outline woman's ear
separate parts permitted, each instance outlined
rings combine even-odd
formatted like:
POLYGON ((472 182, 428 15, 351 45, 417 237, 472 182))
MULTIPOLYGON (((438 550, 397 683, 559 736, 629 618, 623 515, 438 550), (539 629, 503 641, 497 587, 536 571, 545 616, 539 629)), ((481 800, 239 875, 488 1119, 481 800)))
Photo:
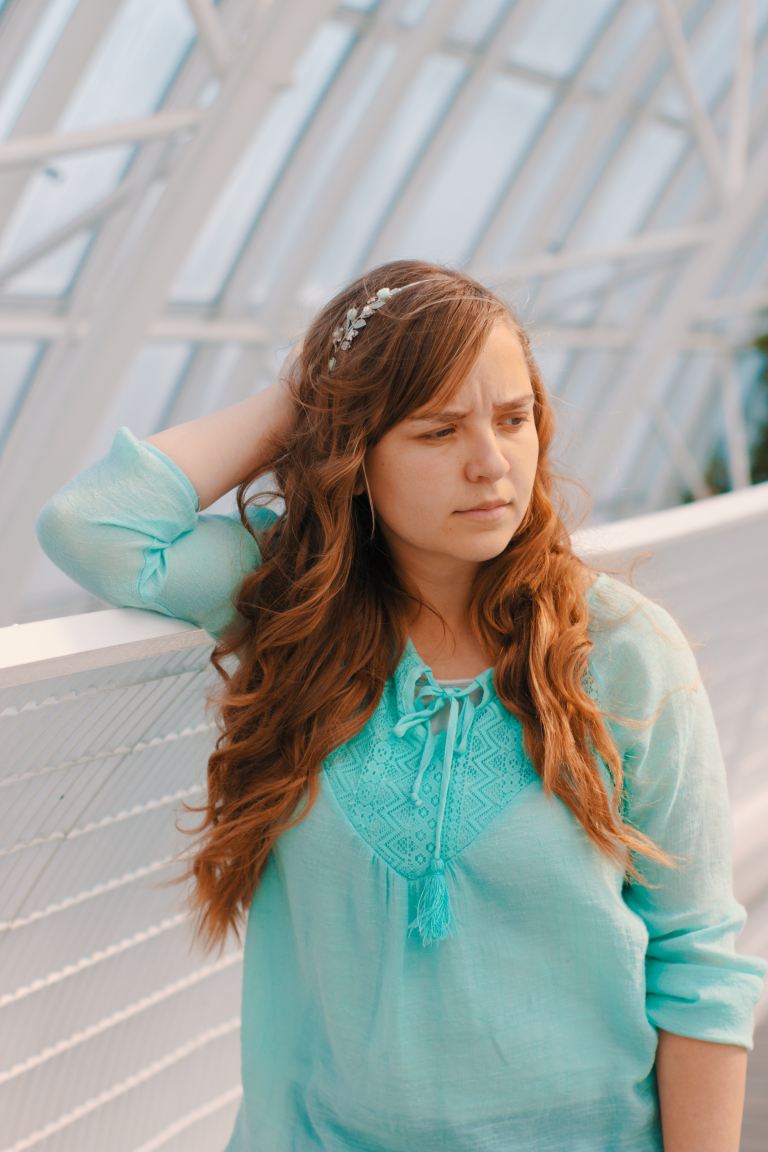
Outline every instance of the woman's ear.
POLYGON ((360 470, 357 477, 353 491, 353 495, 357 496, 366 493, 366 483, 365 464, 363 460, 361 464, 360 470))

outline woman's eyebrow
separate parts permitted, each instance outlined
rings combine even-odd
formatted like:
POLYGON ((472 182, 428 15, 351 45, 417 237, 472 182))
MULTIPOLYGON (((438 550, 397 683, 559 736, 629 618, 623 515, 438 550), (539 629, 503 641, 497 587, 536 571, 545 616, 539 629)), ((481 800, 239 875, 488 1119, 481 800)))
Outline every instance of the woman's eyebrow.
MULTIPOLYGON (((459 420, 465 418, 469 413, 460 410, 446 409, 438 411, 429 411, 420 415, 411 416, 409 419, 414 422, 422 422, 437 419, 454 419, 459 420)), ((535 399, 534 393, 527 393, 493 406, 494 411, 515 407, 531 406, 535 399)))

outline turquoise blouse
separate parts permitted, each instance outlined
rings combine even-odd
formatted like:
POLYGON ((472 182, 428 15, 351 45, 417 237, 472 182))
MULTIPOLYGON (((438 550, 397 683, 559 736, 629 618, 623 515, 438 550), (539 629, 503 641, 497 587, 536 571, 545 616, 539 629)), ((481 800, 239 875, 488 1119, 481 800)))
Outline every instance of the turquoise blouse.
MULTIPOLYGON (((492 667, 467 682, 439 682, 409 640, 373 716, 355 737, 323 762, 319 798, 307 817, 277 840, 248 912, 243 960, 241 1035, 242 1100, 225 1152, 609 1152, 662 1152, 655 1064, 657 1029, 752 1050, 754 1017, 768 963, 734 950, 747 913, 733 895, 730 811, 725 769, 711 706, 689 643, 667 609, 604 572, 589 589, 591 653, 585 686, 604 710, 642 718, 660 714, 644 729, 608 720, 627 775, 626 816, 663 848, 687 858, 674 872, 638 857, 638 867, 657 890, 623 884, 623 872, 598 850, 562 800, 547 796, 523 747, 521 723, 503 707, 495 691, 492 667)), ((35 526, 42 549, 73 579, 109 603, 148 609, 196 623, 216 638, 233 612, 232 595, 244 572, 260 561, 259 549, 236 515, 201 514, 195 487, 169 456, 121 427, 108 453, 61 488, 40 512, 35 526)), ((257 535, 277 513, 250 510, 257 535)), ((607 788, 612 787, 607 767, 598 761, 607 788)))

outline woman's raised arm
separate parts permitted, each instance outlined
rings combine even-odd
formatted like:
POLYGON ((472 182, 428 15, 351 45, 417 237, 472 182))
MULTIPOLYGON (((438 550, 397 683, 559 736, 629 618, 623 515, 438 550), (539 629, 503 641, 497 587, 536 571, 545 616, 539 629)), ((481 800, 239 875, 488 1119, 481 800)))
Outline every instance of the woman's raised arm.
POLYGON ((146 438, 146 442, 155 445, 174 461, 187 476, 198 494, 200 510, 204 510, 236 486, 266 458, 268 442, 274 434, 290 428, 296 417, 296 408, 284 381, 285 371, 299 349, 294 349, 284 361, 278 381, 241 402, 209 414, 174 426, 146 438))
POLYGON ((294 404, 284 380, 279 380, 249 400, 204 417, 168 429, 146 440, 138 440, 127 426, 118 429, 108 453, 76 475, 52 495, 37 517, 36 534, 41 547, 53 562, 79 584, 112 605, 148 609, 198 624, 217 637, 233 616, 233 596, 244 575, 261 562, 260 536, 278 516, 272 508, 250 503, 246 509, 253 534, 244 528, 238 514, 201 514, 201 510, 243 481, 268 455, 270 437, 294 418, 294 404))

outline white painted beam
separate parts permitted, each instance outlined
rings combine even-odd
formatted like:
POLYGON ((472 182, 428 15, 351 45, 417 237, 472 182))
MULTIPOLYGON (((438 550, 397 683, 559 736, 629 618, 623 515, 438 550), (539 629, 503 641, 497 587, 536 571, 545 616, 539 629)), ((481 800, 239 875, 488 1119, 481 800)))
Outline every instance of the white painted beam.
POLYGON ((148 117, 68 132, 46 134, 41 136, 12 138, 0 144, 0 172, 12 169, 33 167, 53 156, 66 155, 120 144, 139 143, 170 136, 177 132, 198 128, 205 116, 205 109, 189 108, 160 112, 148 117))
POLYGON ((754 0, 739 0, 737 56, 732 86, 731 105, 731 120, 725 164, 724 185, 729 197, 741 187, 746 176, 747 158, 749 148, 751 93, 754 69, 754 58, 755 18, 754 0))
POLYGON ((714 188, 719 198, 725 197, 724 165, 720 147, 714 127, 699 95, 692 69, 688 48, 682 31, 680 15, 670 0, 657 0, 661 22, 682 89, 689 106, 693 128, 714 188))
POLYGON ((186 0, 186 4, 195 23, 199 39, 216 75, 221 78, 227 74, 234 61, 234 52, 222 25, 220 17, 210 0, 186 0))

